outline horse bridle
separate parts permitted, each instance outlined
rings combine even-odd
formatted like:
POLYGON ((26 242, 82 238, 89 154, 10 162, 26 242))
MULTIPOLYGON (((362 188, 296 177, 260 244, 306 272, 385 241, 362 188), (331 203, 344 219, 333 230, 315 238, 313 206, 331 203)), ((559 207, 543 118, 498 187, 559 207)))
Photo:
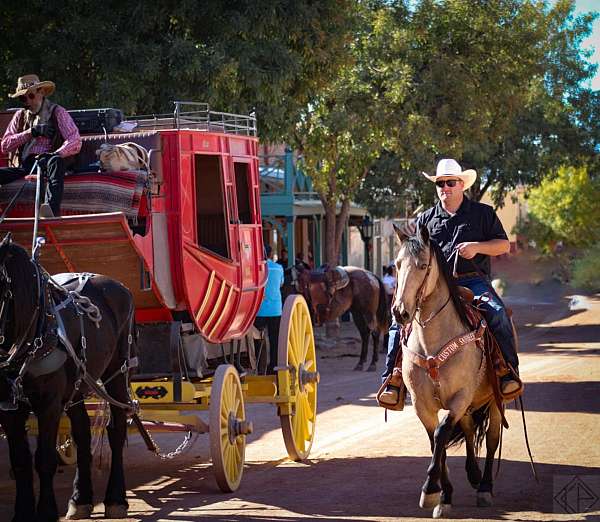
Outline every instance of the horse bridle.
POLYGON ((450 290, 448 297, 442 306, 438 310, 434 312, 426 319, 422 321, 416 317, 417 313, 422 311, 421 307, 424 300, 423 295, 428 281, 432 266, 433 254, 433 249, 430 244, 429 249, 429 257, 425 275, 423 280, 416 293, 416 303, 415 310, 408 324, 412 324, 415 320, 422 328, 426 328, 430 321, 434 319, 447 305, 450 302, 451 296, 450 290))
MULTIPOLYGON (((43 344, 43 332, 45 324, 45 314, 46 306, 44 277, 37 261, 29 259, 29 262, 34 266, 38 293, 37 298, 37 304, 27 327, 23 332, 19 340, 14 342, 10 349, 6 354, 9 357, 0 364, 0 369, 7 368, 17 359, 21 358, 23 346, 33 347, 33 349, 28 348, 25 355, 27 363, 36 355, 43 344), (32 327, 37 320, 37 324, 33 338, 28 341, 32 327)), ((0 344, 5 343, 5 330, 8 314, 7 305, 13 298, 13 293, 10 287, 12 282, 6 270, 6 266, 3 262, 0 266, 0 283, 4 283, 4 289, 2 293, 0 304, 0 344)))

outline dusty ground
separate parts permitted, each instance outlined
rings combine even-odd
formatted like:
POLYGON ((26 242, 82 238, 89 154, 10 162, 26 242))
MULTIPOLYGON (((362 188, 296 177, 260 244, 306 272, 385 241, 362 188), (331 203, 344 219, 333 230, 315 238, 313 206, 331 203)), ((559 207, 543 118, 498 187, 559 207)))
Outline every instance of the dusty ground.
MULTIPOLYGON (((429 443, 410 405, 404 412, 393 413, 385 424, 383 413, 374 403, 379 374, 352 372, 359 349, 353 339, 358 337, 351 325, 345 325, 338 348, 318 351, 321 377, 317 434, 309 462, 298 464, 287 460, 277 416, 271 405, 255 405, 248 408, 248 416, 254 421, 255 431, 249 438, 244 475, 240 489, 234 494, 221 494, 216 487, 208 457, 208 436, 201 437, 189 453, 170 462, 159 461, 144 449, 138 437, 132 438, 127 453, 127 472, 131 520, 189 521, 198 518, 213 520, 279 520, 320 519, 333 521, 402 520, 430 518, 431 512, 418 509, 420 489, 429 461, 429 443)), ((569 292, 556 283, 528 284, 522 270, 511 274, 506 300, 514 308, 521 339, 521 371, 526 383, 525 406, 529 435, 540 483, 533 479, 526 451, 519 411, 510 408, 507 415, 511 428, 505 432, 501 471, 495 485, 494 508, 475 508, 475 495, 465 479, 463 450, 454 450, 448 460, 455 489, 453 519, 479 520, 600 520, 600 487, 600 295, 579 303, 581 310, 569 310, 569 292), (579 491, 580 507, 592 507, 587 514, 568 514, 552 499, 561 487, 578 476, 581 486, 562 499, 575 508, 579 491)), ((5 442, 0 442, 0 467, 0 521, 10 520, 14 490, 7 471, 5 442)), ((66 507, 73 471, 66 468, 56 480, 60 504, 66 507)), ((158 442, 173 449, 179 441, 179 436, 161 436, 158 442)), ((102 499, 105 471, 99 471, 96 478, 97 498, 102 499)), ((101 505, 96 508, 95 518, 101 518, 101 505)))

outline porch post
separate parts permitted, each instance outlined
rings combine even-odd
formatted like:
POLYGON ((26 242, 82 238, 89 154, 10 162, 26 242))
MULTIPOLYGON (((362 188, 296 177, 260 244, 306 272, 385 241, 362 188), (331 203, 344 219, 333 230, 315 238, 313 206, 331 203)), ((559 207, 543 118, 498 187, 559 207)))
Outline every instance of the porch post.
POLYGON ((292 267, 294 263, 295 257, 295 221, 294 216, 286 216, 286 247, 288 254, 288 267, 292 267))

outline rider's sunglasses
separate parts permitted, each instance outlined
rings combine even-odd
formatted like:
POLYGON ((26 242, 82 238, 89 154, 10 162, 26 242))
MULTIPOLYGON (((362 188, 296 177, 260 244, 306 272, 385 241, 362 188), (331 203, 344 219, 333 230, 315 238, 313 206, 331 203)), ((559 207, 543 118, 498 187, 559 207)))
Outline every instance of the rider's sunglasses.
POLYGON ((32 100, 35 98, 36 94, 32 92, 30 92, 25 95, 23 95, 19 96, 19 100, 22 102, 24 102, 28 100, 26 99, 32 100))
POLYGON ((450 187, 455 187, 457 184, 459 180, 452 179, 450 180, 440 180, 435 182, 436 186, 442 188, 446 185, 450 187))

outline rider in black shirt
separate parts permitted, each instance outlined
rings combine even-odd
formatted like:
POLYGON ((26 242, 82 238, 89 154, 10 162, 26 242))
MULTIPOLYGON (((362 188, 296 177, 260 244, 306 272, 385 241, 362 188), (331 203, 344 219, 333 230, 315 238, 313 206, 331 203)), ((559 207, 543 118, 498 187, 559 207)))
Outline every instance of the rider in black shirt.
MULTIPOLYGON (((453 256, 457 255, 456 268, 458 284, 470 288, 477 297, 487 292, 489 297, 481 306, 485 311, 488 324, 498 343, 506 361, 517 371, 518 367, 518 360, 511 323, 503 304, 496 296, 490 293, 490 256, 497 256, 509 252, 510 244, 501 223, 492 207, 469 199, 462 193, 474 183, 476 176, 475 170, 463 171, 458 163, 451 159, 443 159, 438 163, 436 175, 432 176, 423 173, 429 180, 436 183, 436 190, 440 201, 433 207, 421 214, 417 220, 416 226, 426 225, 431 238, 437 242, 448 260, 453 260, 453 256), (484 276, 484 280, 473 265, 474 264, 484 276)), ((392 373, 399 347, 398 326, 394 320, 390 330, 386 368, 383 376, 384 380, 392 373)), ((399 389, 392 385, 379 398, 380 402, 394 405, 399 402, 399 389)), ((502 393, 510 393, 517 390, 520 386, 514 376, 509 374, 502 381, 502 393)), ((414 235, 416 228, 412 223, 403 231, 408 235, 414 235)))

